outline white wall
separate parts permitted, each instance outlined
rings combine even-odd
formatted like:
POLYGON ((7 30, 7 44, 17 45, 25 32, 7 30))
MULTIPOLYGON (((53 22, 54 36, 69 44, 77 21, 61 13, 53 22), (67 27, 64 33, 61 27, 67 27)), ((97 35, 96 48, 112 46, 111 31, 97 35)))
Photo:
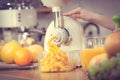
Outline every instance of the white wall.
MULTIPOLYGON (((112 17, 114 15, 119 15, 120 13, 120 0, 71 0, 71 3, 67 6, 64 8, 63 9, 64 12, 66 12, 70 10, 74 9, 80 6, 81 7, 83 7, 89 10, 99 13, 107 15, 112 17)), ((46 27, 46 29, 53 18, 52 15, 52 13, 50 14, 39 14, 39 25, 40 23, 39 27, 46 27)), ((107 35, 112 32, 107 29, 100 27, 101 29, 101 36, 107 35)), ((84 25, 84 21, 80 22, 82 21, 79 22, 84 25)))

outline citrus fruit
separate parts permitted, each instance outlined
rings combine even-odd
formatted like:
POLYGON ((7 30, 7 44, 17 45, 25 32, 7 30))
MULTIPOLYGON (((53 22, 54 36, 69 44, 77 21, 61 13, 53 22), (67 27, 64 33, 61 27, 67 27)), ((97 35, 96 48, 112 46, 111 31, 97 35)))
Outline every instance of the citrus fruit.
POLYGON ((14 63, 14 58, 13 57, 17 50, 19 50, 21 48, 20 44, 15 41, 8 41, 10 42, 6 42, 1 49, 0 54, 1 52, 1 60, 7 63, 14 63))
POLYGON ((24 48, 19 49, 16 53, 15 52, 14 59, 15 63, 20 66, 25 66, 30 64, 32 60, 32 57, 30 51, 24 48))
POLYGON ((43 47, 41 45, 37 44, 34 44, 27 47, 27 48, 31 53, 33 59, 32 62, 38 62, 38 57, 41 52, 43 52, 43 47))
MULTIPOLYGON (((0 61, 1 59, 1 52, 0 53, 0 61)), ((2 47, 0 44, 0 51, 1 51, 1 47, 2 47)))
POLYGON ((109 58, 114 57, 112 56, 116 56, 116 54, 120 52, 120 31, 115 31, 117 32, 114 32, 107 36, 105 40, 105 49, 108 54, 109 58))
POLYGON ((97 55, 92 58, 89 63, 88 68, 89 69, 93 66, 97 65, 102 62, 109 59, 108 58, 108 57, 106 53, 102 53, 102 54, 97 55))

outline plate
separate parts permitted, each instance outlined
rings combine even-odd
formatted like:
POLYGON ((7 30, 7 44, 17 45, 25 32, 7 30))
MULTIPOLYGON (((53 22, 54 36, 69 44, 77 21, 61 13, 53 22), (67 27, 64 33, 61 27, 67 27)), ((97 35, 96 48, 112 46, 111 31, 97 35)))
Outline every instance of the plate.
POLYGON ((36 68, 38 65, 38 63, 31 63, 30 65, 24 66, 19 66, 15 64, 8 64, 4 62, 0 62, 0 70, 4 70, 13 69, 29 69, 36 68))

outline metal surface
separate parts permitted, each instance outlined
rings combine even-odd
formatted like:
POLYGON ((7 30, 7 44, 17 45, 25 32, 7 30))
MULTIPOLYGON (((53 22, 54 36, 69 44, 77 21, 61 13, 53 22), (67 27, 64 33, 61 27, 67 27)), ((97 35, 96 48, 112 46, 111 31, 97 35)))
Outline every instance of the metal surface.
POLYGON ((92 37, 96 36, 100 36, 100 29, 98 25, 94 23, 90 22, 86 23, 83 27, 85 36, 91 37, 94 36, 92 37))
POLYGON ((11 10, 7 9, 9 10, 0 10, 0 18, 1 16, 0 21, 0 27, 4 28, 8 28, 21 27, 21 26, 26 27, 33 27, 37 25, 37 17, 36 10, 32 9, 25 9, 17 10, 13 9, 11 10))

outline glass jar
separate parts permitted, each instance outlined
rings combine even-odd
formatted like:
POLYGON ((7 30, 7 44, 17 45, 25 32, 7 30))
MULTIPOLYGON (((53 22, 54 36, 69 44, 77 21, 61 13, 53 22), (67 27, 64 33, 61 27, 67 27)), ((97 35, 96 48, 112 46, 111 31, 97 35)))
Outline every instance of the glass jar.
POLYGON ((93 57, 99 54, 105 53, 104 44, 104 42, 105 38, 103 37, 98 37, 100 36, 96 37, 83 37, 82 44, 81 56, 81 60, 83 69, 87 70, 88 68, 89 63, 92 58, 93 57))

